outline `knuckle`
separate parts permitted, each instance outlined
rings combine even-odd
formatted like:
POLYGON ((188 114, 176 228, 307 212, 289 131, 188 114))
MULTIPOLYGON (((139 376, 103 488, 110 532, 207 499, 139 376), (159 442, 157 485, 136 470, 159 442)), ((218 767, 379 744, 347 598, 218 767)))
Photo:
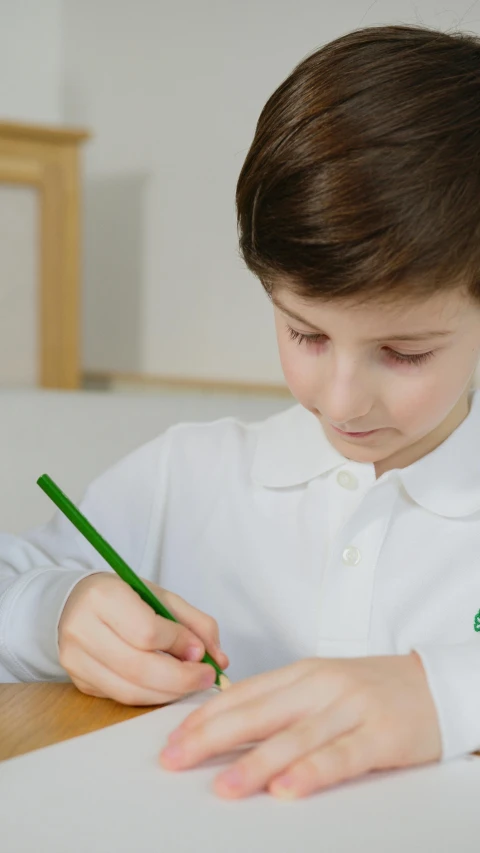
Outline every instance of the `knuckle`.
POLYGON ((327 761, 322 763, 322 775, 329 781, 340 782, 346 780, 355 776, 359 773, 361 764, 358 749, 355 748, 354 742, 349 739, 347 743, 340 740, 335 743, 331 750, 327 751, 327 761))
POLYGON ((148 653, 138 652, 133 652, 127 655, 122 661, 121 672, 122 677, 130 683, 136 690, 139 685, 147 686, 152 680, 152 662, 148 653))
POLYGON ((95 609, 103 604, 107 598, 106 591, 103 583, 91 583, 86 589, 84 593, 85 601, 87 605, 95 609))
POLYGON ((195 742, 200 744, 205 743, 209 740, 210 729, 209 728, 209 722, 210 721, 206 720, 195 726, 195 730, 194 735, 195 742))
POLYGON ((121 670, 122 678, 130 682, 141 683, 143 682, 143 666, 137 660, 133 661, 129 658, 125 658, 122 662, 121 670))
POLYGON ((106 607, 119 607, 123 605, 125 601, 125 597, 130 597, 131 591, 126 584, 112 572, 103 572, 95 574, 91 579, 91 582, 84 591, 85 600, 90 607, 95 610, 102 610, 106 607))
POLYGON ((308 725, 303 725, 297 727, 291 734, 295 750, 299 754, 304 754, 313 750, 316 744, 316 740, 313 728, 308 725))
POLYGON ((301 774, 302 782, 311 788, 316 784, 328 779, 329 775, 327 772, 318 765, 313 756, 308 756, 303 759, 298 768, 298 770, 301 774))
POLYGON ((262 778, 271 764, 271 752, 261 747, 254 749, 244 758, 237 762, 238 766, 243 769, 247 777, 253 779, 262 778))
POLYGON ((155 618, 153 618, 141 622, 136 628, 135 633, 136 642, 139 647, 146 649, 152 649, 158 641, 159 635, 155 618))
POLYGON ((170 623, 165 633, 165 642, 167 642, 170 648, 177 644, 182 646, 198 645, 199 641, 198 638, 192 630, 184 625, 180 624, 170 623))
POLYGON ((58 637, 59 650, 67 650, 73 646, 82 646, 84 640, 89 634, 93 627, 91 620, 84 618, 81 614, 71 613, 66 619, 62 619, 59 626, 58 637))
POLYGON ((339 773, 342 778, 349 778, 357 773, 359 764, 359 757, 350 744, 348 745, 340 743, 338 746, 338 763, 339 773))

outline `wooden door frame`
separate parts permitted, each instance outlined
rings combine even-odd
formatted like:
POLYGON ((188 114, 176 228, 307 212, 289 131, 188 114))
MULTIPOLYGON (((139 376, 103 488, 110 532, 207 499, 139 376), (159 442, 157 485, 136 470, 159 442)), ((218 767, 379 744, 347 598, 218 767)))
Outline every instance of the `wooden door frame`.
POLYGON ((90 136, 86 130, 35 126, 0 121, 0 183, 23 185, 34 188, 38 192, 40 217, 38 254, 39 262, 37 266, 39 273, 37 284, 39 315, 37 319, 38 351, 37 375, 39 385, 51 388, 79 388, 81 383, 80 327, 81 323, 80 282, 80 197, 79 146, 90 136))

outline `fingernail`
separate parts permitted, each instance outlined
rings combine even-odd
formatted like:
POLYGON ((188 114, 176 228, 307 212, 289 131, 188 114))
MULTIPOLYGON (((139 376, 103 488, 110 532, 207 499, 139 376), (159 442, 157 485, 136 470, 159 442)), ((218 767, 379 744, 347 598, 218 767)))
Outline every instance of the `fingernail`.
POLYGON ((197 661, 201 660, 202 656, 202 649, 197 646, 189 646, 186 651, 186 659, 190 661, 197 661))
POLYGON ((234 767, 222 774, 218 778, 218 782, 227 787, 231 789, 235 789, 239 788, 242 784, 244 775, 240 768, 234 767))

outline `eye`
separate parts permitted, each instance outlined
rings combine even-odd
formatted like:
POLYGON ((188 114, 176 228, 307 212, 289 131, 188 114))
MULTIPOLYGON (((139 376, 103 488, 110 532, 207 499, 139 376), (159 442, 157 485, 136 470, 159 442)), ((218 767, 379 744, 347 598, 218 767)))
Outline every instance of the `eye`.
POLYGON ((389 355, 394 361, 402 363, 419 364, 424 362, 434 355, 433 351, 417 354, 402 354, 397 352, 393 350, 389 350, 389 355))
MULTIPOLYGON (((387 348, 389 358, 396 363, 404 363, 417 365, 425 362, 430 358, 434 356, 434 352, 430 351, 425 353, 413 354, 403 354, 387 348)), ((304 342, 307 346, 319 343, 327 337, 321 333, 309 334, 301 333, 287 326, 289 337, 300 345, 304 342)))
POLYGON ((298 344, 306 343, 308 344, 317 343, 324 339, 325 339, 325 335, 319 333, 313 334, 307 334, 299 332, 287 326, 289 336, 293 341, 297 341, 298 344))

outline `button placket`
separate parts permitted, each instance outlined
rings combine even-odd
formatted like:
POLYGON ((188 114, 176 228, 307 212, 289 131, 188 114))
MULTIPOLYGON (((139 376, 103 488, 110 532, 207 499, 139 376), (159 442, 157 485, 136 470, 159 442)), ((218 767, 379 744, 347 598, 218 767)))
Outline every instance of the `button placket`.
POLYGON ((361 471, 361 477, 357 477, 348 467, 340 470, 331 472, 331 479, 328 485, 329 497, 327 506, 329 533, 329 542, 333 544, 339 531, 361 502, 366 491, 370 487, 369 477, 365 475, 365 471, 361 471))
POLYGON ((370 489, 365 495, 344 526, 339 529, 331 544, 330 553, 323 577, 319 625, 319 647, 324 641, 364 640, 368 637, 375 571, 379 554, 384 540, 398 491, 395 483, 390 480, 383 483, 381 487, 370 489))

